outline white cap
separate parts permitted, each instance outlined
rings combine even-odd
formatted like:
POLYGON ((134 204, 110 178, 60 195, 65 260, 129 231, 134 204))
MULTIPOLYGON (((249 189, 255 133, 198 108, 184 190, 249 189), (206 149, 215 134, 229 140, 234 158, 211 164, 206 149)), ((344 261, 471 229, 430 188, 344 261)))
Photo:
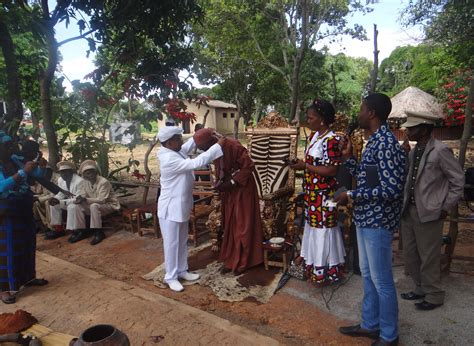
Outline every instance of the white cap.
POLYGON ((75 170, 76 168, 74 163, 69 161, 60 161, 62 162, 58 162, 57 165, 58 171, 69 170, 75 170))
POLYGON ((176 135, 180 135, 183 133, 183 129, 179 127, 173 126, 166 126, 164 127, 159 129, 159 131, 157 135, 158 140, 163 143, 171 138, 176 135))
POLYGON ((86 170, 92 169, 96 169, 94 170, 98 171, 97 165, 95 161, 91 160, 86 160, 82 162, 79 169, 79 174, 83 174, 86 170))

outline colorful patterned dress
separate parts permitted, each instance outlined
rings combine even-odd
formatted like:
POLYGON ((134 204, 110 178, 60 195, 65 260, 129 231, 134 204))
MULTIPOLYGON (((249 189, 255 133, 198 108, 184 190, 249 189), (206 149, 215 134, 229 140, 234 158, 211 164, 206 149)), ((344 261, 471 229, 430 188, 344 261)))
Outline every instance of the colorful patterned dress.
MULTIPOLYGON (((305 171, 305 216, 306 220, 302 243, 301 254, 308 267, 308 272, 312 282, 319 285, 327 282, 337 282, 340 278, 340 267, 344 262, 345 253, 342 234, 338 224, 337 211, 336 207, 327 206, 326 202, 331 200, 338 186, 337 180, 333 177, 327 177, 305 171)), ((308 165, 319 166, 339 166, 341 162, 341 154, 339 148, 340 139, 333 131, 328 131, 320 135, 313 133, 309 140, 309 145, 305 154, 305 161, 308 165)))
POLYGON ((20 287, 32 280, 36 278, 35 267, 36 235, 36 230, 33 217, 33 196, 25 179, 19 184, 15 183, 12 176, 16 171, 9 170, 4 165, 0 164, 0 292, 6 291, 11 292, 19 291, 20 287))

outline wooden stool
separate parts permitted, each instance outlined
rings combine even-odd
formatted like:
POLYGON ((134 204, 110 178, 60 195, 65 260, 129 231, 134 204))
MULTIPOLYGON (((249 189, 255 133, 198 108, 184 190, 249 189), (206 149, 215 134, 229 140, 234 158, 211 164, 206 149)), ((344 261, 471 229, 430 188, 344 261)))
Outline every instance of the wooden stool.
POLYGON ((268 243, 263 243, 262 245, 264 252, 264 260, 265 270, 268 270, 269 266, 283 268, 284 273, 288 268, 288 258, 287 254, 292 247, 293 246, 285 242, 282 246, 276 247, 272 246, 268 243), (276 255, 281 255, 281 259, 280 261, 269 258, 278 256, 276 255))

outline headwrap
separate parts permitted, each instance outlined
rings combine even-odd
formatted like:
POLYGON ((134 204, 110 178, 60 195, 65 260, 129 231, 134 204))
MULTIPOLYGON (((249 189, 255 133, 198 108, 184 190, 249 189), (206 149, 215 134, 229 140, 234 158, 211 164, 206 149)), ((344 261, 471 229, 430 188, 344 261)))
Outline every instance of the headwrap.
POLYGON ((0 130, 0 144, 4 144, 5 143, 10 142, 12 141, 12 137, 6 134, 4 131, 0 130))
POLYGON ((98 172, 98 168, 96 162, 92 160, 86 160, 82 162, 79 169, 79 174, 81 174, 82 175, 85 171, 90 169, 94 169, 98 172))
POLYGON ((58 171, 69 170, 75 170, 76 168, 74 163, 69 161, 60 161, 62 162, 58 162, 57 165, 58 171))
POLYGON ((196 132, 195 133, 193 137, 195 143, 198 147, 202 145, 210 144, 211 143, 213 139, 213 135, 215 131, 213 128, 205 128, 201 129, 196 132))
POLYGON ((165 142, 170 139, 174 136, 176 135, 180 135, 183 133, 183 129, 179 127, 173 126, 166 126, 162 128, 158 132, 157 136, 158 140, 162 143, 165 142))

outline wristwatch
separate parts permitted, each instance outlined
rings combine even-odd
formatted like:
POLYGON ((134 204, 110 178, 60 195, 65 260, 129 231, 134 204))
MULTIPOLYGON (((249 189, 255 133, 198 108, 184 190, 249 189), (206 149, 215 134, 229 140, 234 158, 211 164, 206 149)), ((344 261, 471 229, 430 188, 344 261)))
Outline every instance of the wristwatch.
POLYGON ((17 171, 17 174, 23 179, 25 179, 27 176, 26 172, 22 169, 21 169, 17 171))
POLYGON ((349 201, 353 200, 353 191, 350 190, 346 192, 349 201))

